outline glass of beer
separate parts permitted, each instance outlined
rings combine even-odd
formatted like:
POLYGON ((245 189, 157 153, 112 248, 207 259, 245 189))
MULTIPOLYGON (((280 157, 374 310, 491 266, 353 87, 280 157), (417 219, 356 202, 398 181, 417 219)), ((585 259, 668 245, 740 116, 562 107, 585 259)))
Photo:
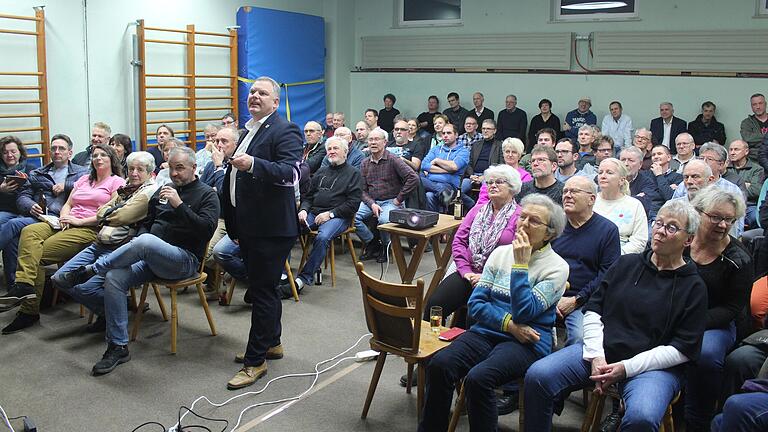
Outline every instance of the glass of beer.
POLYGON ((430 322, 431 330, 437 335, 439 335, 442 322, 442 317, 443 311, 441 306, 431 306, 430 309, 430 322))

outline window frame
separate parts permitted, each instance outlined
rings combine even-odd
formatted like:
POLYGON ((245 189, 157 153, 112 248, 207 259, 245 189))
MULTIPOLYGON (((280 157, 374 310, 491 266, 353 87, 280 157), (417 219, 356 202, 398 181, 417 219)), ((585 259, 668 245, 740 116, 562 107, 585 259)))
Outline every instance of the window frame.
POLYGON ((756 0, 756 9, 754 18, 768 18, 768 0, 756 0))
POLYGON ((562 0, 551 0, 551 10, 550 23, 595 22, 640 21, 640 10, 639 6, 640 0, 634 0, 634 13, 623 13, 613 14, 596 12, 591 14, 565 15, 561 14, 562 0))
POLYGON ((458 19, 442 20, 427 20, 405 21, 404 17, 405 9, 404 0, 396 0, 394 3, 395 8, 394 15, 394 28, 401 28, 432 27, 456 27, 463 26, 463 5, 464 1, 460 0, 460 16, 458 19))

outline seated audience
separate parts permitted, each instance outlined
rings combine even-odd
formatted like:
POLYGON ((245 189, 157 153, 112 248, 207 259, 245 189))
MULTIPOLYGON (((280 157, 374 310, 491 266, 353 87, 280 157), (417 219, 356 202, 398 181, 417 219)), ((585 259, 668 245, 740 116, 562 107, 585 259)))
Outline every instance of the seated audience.
POLYGON ((475 143, 482 142, 484 139, 483 135, 477 131, 478 127, 477 121, 473 116, 468 116, 465 120, 464 127, 465 133, 459 136, 457 140, 458 144, 462 146, 466 147, 471 150, 475 143))
POLYGON ((232 127, 239 131, 239 123, 235 116, 233 112, 227 112, 222 116, 221 121, 221 127, 232 127))
POLYGON ((650 171, 641 170, 642 160, 642 154, 637 147, 629 147, 621 151, 620 155, 621 161, 627 169, 627 181, 629 182, 630 196, 640 201, 643 205, 648 220, 655 218, 656 213, 663 203, 660 193, 650 171))
POLYGON ((18 258, 15 285, 11 287, 5 297, 0 298, 0 304, 22 305, 14 320, 2 330, 3 334, 14 333, 29 327, 39 320, 39 307, 45 280, 45 266, 66 261, 96 240, 98 220, 96 214, 99 207, 109 201, 116 190, 125 184, 122 174, 120 163, 113 149, 106 144, 96 144, 91 151, 91 165, 89 175, 80 177, 75 183, 73 189, 66 202, 61 209, 58 221, 60 228, 56 229, 48 222, 38 222, 25 227, 21 232, 18 245, 18 258))
MULTIPOLYGON (((539 145, 546 146, 554 148, 557 141, 557 134, 554 129, 548 128, 543 128, 538 131, 534 137, 532 147, 539 145)), ((530 172, 531 164, 531 153, 529 152, 522 157, 520 161, 520 165, 526 170, 530 172)))
POLYGON ((686 431, 708 431, 723 382, 723 366, 726 356, 737 340, 737 327, 751 326, 746 307, 747 298, 752 284, 753 274, 752 259, 743 244, 727 232, 738 217, 744 217, 745 206, 740 193, 727 192, 714 186, 709 186, 698 193, 691 203, 699 214, 700 224, 692 243, 686 252, 695 264, 699 274, 705 283, 707 291, 707 309, 705 315, 705 329, 699 358, 689 363, 686 369, 687 378, 685 404, 686 431))
MULTIPOLYGON (((427 206, 429 210, 440 212, 446 208, 453 196, 454 191, 458 189, 461 175, 468 164, 469 152, 466 147, 459 146, 456 141, 457 136, 456 127, 452 124, 446 124, 442 129, 442 136, 443 144, 432 148, 421 163, 421 181, 426 192, 427 206)), ((434 124, 437 128, 437 118, 434 124)))
POLYGON ((211 161, 213 150, 216 146, 216 135, 221 127, 210 123, 204 128, 205 146, 196 152, 196 156, 197 170, 196 175, 200 176, 208 163, 211 161))
MULTIPOLYGON (((372 130, 378 127, 378 111, 372 108, 367 108, 364 113, 364 120, 370 129, 372 130)), ((331 132, 331 134, 326 137, 330 137, 334 135, 331 132)))
POLYGON ((101 360, 94 365, 92 371, 94 375, 104 375, 131 359, 128 347, 128 319, 125 298, 130 288, 157 279, 175 280, 189 278, 198 272, 200 261, 204 259, 205 245, 213 234, 219 214, 219 199, 211 188, 197 180, 195 174, 195 152, 187 147, 178 147, 170 151, 169 166, 172 173, 173 185, 164 185, 149 200, 147 217, 142 224, 135 239, 121 246, 111 253, 99 257, 94 263, 59 275, 68 285, 76 286, 96 276, 104 277, 104 315, 107 321, 106 332, 107 348, 101 360), (160 200, 168 200, 161 205, 160 200))
POLYGON ((113 193, 110 200, 99 208, 96 217, 100 228, 94 243, 82 250, 58 269, 51 279, 54 285, 97 315, 97 320, 86 328, 90 332, 101 332, 106 330, 106 322, 104 312, 104 276, 95 276, 80 285, 72 285, 62 276, 80 267, 95 263, 98 258, 110 253, 136 236, 141 223, 147 215, 149 201, 158 188, 152 176, 154 168, 154 157, 147 152, 132 152, 128 158, 128 183, 113 193))
POLYGON ((345 127, 345 114, 342 112, 337 112, 333 114, 333 120, 332 122, 334 130, 334 136, 335 134, 335 130, 341 127, 345 127))
MULTIPOLYGON (((427 141, 429 144, 426 151, 428 151, 435 147, 443 145, 442 130, 445 125, 449 123, 448 117, 443 114, 438 114, 433 118, 433 123, 434 133, 427 141)), ((454 130, 458 132, 458 130, 454 125, 454 130)))
POLYGON ((433 123, 436 116, 441 114, 439 110, 439 98, 434 95, 428 96, 427 105, 427 111, 420 113, 417 117, 419 128, 419 134, 422 139, 426 139, 431 136, 435 135, 434 123, 433 123))
POLYGON ((569 264, 568 287, 557 305, 557 317, 564 323, 567 333, 565 345, 581 344, 583 340, 583 307, 597 288, 605 274, 621 254, 618 228, 614 223, 592 210, 597 196, 597 188, 595 183, 586 177, 576 176, 566 181, 563 190, 563 207, 567 220, 563 234, 551 242, 553 250, 569 264))
POLYGON ((559 139, 561 125, 560 120, 556 115, 551 112, 552 106, 552 102, 548 99, 545 98, 540 101, 538 105, 540 113, 531 118, 530 125, 528 129, 528 144, 529 149, 538 144, 544 144, 538 141, 539 137, 539 131, 549 129, 552 131, 551 136, 552 146, 559 139))
POLYGON ((697 116, 695 120, 688 123, 687 131, 693 138, 697 148, 707 142, 716 142, 722 145, 726 145, 726 138, 724 125, 715 118, 716 105, 710 101, 706 101, 701 105, 702 113, 697 116))
POLYGON ((173 137, 164 142, 162 156, 163 160, 160 166, 160 170, 156 169, 156 181, 161 188, 164 185, 172 182, 170 175, 170 171, 168 163, 170 157, 170 153, 173 148, 180 147, 186 147, 181 140, 173 137))
MULTIPOLYGON (((716 143, 706 143, 700 149, 700 156, 711 169, 712 179, 706 184, 714 184, 726 191, 737 193, 741 193, 743 199, 745 196, 744 192, 735 184, 723 178, 722 174, 725 169, 725 163, 727 159, 727 153, 724 147, 716 143)), ((739 238, 744 230, 744 218, 742 215, 731 228, 731 233, 734 237, 739 238)), ((687 185, 685 181, 685 171, 684 174, 684 181, 678 187, 673 194, 673 198, 685 197, 687 193, 687 185)))
POLYGON ((347 163, 348 142, 342 138, 335 136, 326 140, 325 144, 329 165, 320 169, 312 178, 310 189, 302 198, 298 218, 302 226, 317 231, 309 256, 295 281, 298 291, 313 280, 314 274, 320 267, 325 257, 329 243, 347 229, 351 224, 362 199, 362 182, 360 171, 347 163))
POLYGON ((14 136, 5 136, 0 139, 0 176, 2 179, 0 182, 0 225, 4 224, 11 219, 18 217, 18 209, 16 203, 18 195, 25 182, 20 182, 6 177, 25 177, 34 170, 34 166, 27 158, 27 154, 26 149, 20 139, 14 136))
POLYGON ((650 131, 644 128, 640 128, 636 130, 634 135, 633 146, 641 151, 642 157, 642 163, 641 170, 649 170, 652 163, 651 151, 654 144, 653 135, 650 131))
POLYGON ((565 224, 565 217, 561 207, 544 195, 530 195, 521 202, 522 209, 517 222, 516 236, 511 245, 499 246, 489 256, 482 273, 469 299, 469 312, 475 323, 469 329, 431 359, 426 370, 426 393, 422 418, 418 431, 435 431, 447 429, 454 385, 463 378, 469 423, 472 430, 485 431, 496 431, 498 420, 495 388, 524 376, 530 364, 550 353, 552 348, 552 327, 555 321, 555 308, 564 290, 568 274, 568 264, 551 249, 550 242, 561 233, 565 224))
POLYGON ((583 169, 586 164, 595 164, 596 157, 594 151, 602 135, 599 129, 593 125, 585 125, 579 128, 577 141, 579 146, 579 158, 576 164, 577 169, 579 170, 583 169))
POLYGON ((768 370, 768 366, 766 366, 768 358, 768 346, 765 342, 768 337, 768 328, 762 328, 750 335, 740 342, 739 346, 729 353, 726 357, 723 368, 723 381, 722 390, 719 400, 719 406, 723 407, 727 399, 734 394, 738 393, 745 381, 756 378, 763 372, 763 376, 768 370))
POLYGON ((303 148, 303 158, 302 160, 308 164, 311 173, 313 174, 320 168, 325 156, 325 151, 323 130, 320 124, 314 121, 308 121, 304 127, 304 132, 305 140, 303 148))
MULTIPOLYGON (((401 134, 395 136, 394 142, 386 148, 387 150, 396 156, 401 158, 410 168, 416 172, 420 171, 421 163, 429 149, 428 143, 423 140, 415 138, 411 140, 409 135, 401 134)), ((383 136, 387 143, 389 143, 388 136, 383 136)), ((369 138, 370 141, 370 133, 369 138)))
POLYGON ((151 147, 147 150, 155 159, 156 166, 155 173, 156 174, 162 169, 162 165, 166 160, 163 153, 165 148, 165 145, 170 139, 175 137, 173 129, 163 123, 156 130, 156 141, 157 145, 151 147))
POLYGON ((369 155, 368 146, 367 142, 369 133, 373 129, 370 129, 365 121, 360 121, 356 123, 355 128, 354 134, 355 138, 355 147, 366 155, 369 155))
POLYGON ((396 97, 392 94, 388 92, 383 98, 384 107, 378 113, 377 125, 385 131, 391 134, 394 127, 395 119, 401 112, 393 106, 396 102, 396 97))
POLYGON ((765 174, 764 169, 755 162, 749 159, 749 146, 744 140, 735 140, 730 143, 728 150, 728 156, 729 162, 726 174, 737 175, 743 180, 746 188, 746 202, 747 208, 745 216, 745 224, 751 227, 756 227, 757 211, 756 206, 764 180, 765 174))
POLYGON ((676 150, 673 145, 678 134, 683 133, 687 131, 687 125, 686 121, 674 116, 674 109, 672 103, 668 102, 662 102, 659 107, 660 116, 651 120, 650 129, 652 136, 655 140, 652 144, 662 144, 668 147, 674 154, 676 150))
POLYGON ((666 146, 660 145, 655 145, 652 150, 652 164, 650 168, 650 173, 652 173, 656 186, 657 191, 660 195, 663 202, 665 202, 672 198, 672 196, 679 183, 683 181, 683 176, 671 167, 672 156, 670 150, 666 146))
POLYGON ((544 194, 558 204, 562 204, 562 195, 563 183, 555 178, 555 173, 558 168, 558 157, 553 147, 538 145, 531 151, 531 174, 534 181, 524 183, 519 194, 519 200, 530 194, 535 193, 544 194))
MULTIPOLYGON (((333 136, 334 129, 333 122, 334 112, 327 112, 325 118, 325 125, 323 128, 323 134, 326 139, 333 136)), ((376 121, 378 118, 378 111, 371 109, 366 110, 366 119, 367 117, 367 112, 372 111, 376 113, 376 121)))
POLYGON ((768 170, 768 147, 763 145, 768 129, 768 112, 766 112, 766 100, 763 94, 757 93, 750 96, 750 103, 753 114, 741 121, 740 128, 741 139, 747 142, 750 150, 749 157, 753 162, 757 162, 766 170, 768 170))
MULTIPOLYGON (((464 133, 463 125, 464 125, 466 117, 469 115, 469 111, 462 107, 460 103, 460 99, 458 93, 454 92, 450 92, 446 97, 450 107, 445 109, 442 114, 446 116, 449 122, 457 127, 456 134, 458 136, 464 133)), ((435 128, 435 133, 439 132, 437 128, 435 128)))
POLYGON ((619 232, 622 255, 630 253, 638 253, 644 251, 648 238, 648 223, 642 203, 630 195, 629 183, 627 179, 628 171, 624 163, 614 158, 608 158, 603 160, 599 166, 597 180, 600 190, 593 209, 597 213, 607 218, 617 225, 619 232))
POLYGON ((746 393, 732 396, 725 402, 722 414, 718 415, 713 421, 711 427, 711 432, 760 432, 768 429, 768 394, 768 365, 765 365, 757 379, 747 381, 742 388, 746 393))
POLYGON ((473 117, 476 121, 476 125, 481 125, 487 119, 493 120, 495 117, 493 111, 484 106, 484 95, 478 91, 473 94, 473 101, 474 109, 470 110, 468 117, 473 117))
POLYGON ((128 179, 127 158, 132 151, 132 143, 130 137, 124 134, 116 134, 109 138, 109 145, 112 147, 121 163, 122 170, 124 178, 128 179))
POLYGON ((575 109, 567 113, 562 129, 565 133, 565 137, 569 138, 575 142, 578 137, 578 130, 585 125, 597 125, 597 120, 596 115, 590 110, 591 106, 591 99, 588 97, 583 97, 578 100, 578 107, 575 109))
MULTIPOLYGON (((359 170, 362 163, 366 156, 358 148, 353 145, 353 136, 351 130, 343 126, 337 127, 334 132, 334 137, 338 137, 346 141, 348 150, 346 161, 347 164, 359 170)), ((330 161, 328 155, 326 155, 321 163, 321 167, 326 167, 330 165, 330 161)))
POLYGON ((72 158, 72 162, 77 165, 89 167, 93 147, 98 144, 107 145, 112 132, 110 127, 106 123, 100 122, 95 122, 92 127, 90 142, 86 149, 78 153, 72 158))
POLYGON ((475 200, 469 195, 473 188, 481 186, 483 182, 482 174, 489 166, 501 164, 504 160, 502 144, 499 140, 495 139, 495 122, 492 120, 486 120, 483 125, 482 134, 482 140, 475 142, 469 150, 469 162, 464 173, 464 177, 461 182, 462 202, 466 209, 471 209, 475 204, 475 200))
POLYGON ((625 254, 609 269, 598 288, 586 304, 584 318, 584 342, 566 347, 534 363, 525 375, 525 431, 551 431, 555 399, 594 382, 596 393, 603 394, 615 383, 626 407, 621 424, 621 431, 645 431, 658 430, 668 405, 684 385, 684 369, 678 366, 698 359, 704 329, 706 306, 706 289, 693 263, 683 257, 683 249, 690 244, 698 226, 698 215, 689 204, 679 201, 670 201, 662 207, 653 225, 652 247, 643 254, 625 254))
POLYGON ((557 157, 557 162, 558 168, 555 173, 555 176, 557 180, 563 183, 568 179, 576 175, 586 175, 577 169, 576 164, 580 156, 578 144, 569 138, 563 138, 556 144, 555 149, 557 157))
MULTIPOLYGON (((607 135, 601 135, 594 151, 595 158, 593 162, 585 165, 582 169, 582 172, 588 177, 594 180, 596 178, 599 165, 603 160, 614 156, 614 142, 612 137, 607 135)), ((620 151, 618 155, 620 158, 620 151)))
POLYGON ((517 171, 520 176, 523 183, 532 181, 534 179, 527 170, 520 166, 519 162, 524 150, 524 145, 522 141, 516 138, 506 138, 502 144, 502 150, 504 157, 504 163, 517 171))
POLYGON ((632 145, 632 130, 633 132, 632 120, 628 115, 624 114, 622 104, 618 101, 614 101, 609 104, 609 113, 603 118, 600 129, 603 135, 611 136, 618 152, 632 145))
POLYGON ((670 163, 671 167, 681 174, 682 174, 686 164, 697 156, 694 154, 695 143, 692 136, 688 133, 679 133, 675 140, 675 147, 677 151, 670 163))
MULTIPOLYGON (((386 232, 380 231, 381 243, 373 243, 374 235, 364 221, 373 215, 376 225, 389 223, 389 212, 395 209, 402 208, 407 195, 416 188, 419 181, 418 176, 403 160, 386 150, 386 132, 381 129, 375 129, 369 136, 369 147, 371 155, 363 161, 360 170, 362 181, 362 200, 354 217, 354 225, 358 236, 363 244, 363 253, 359 260, 364 261, 368 259, 377 258, 377 262, 387 262, 389 237, 386 232)), ((394 125, 395 129, 407 127, 405 121, 400 120, 394 125)))
POLYGON ((497 130, 496 136, 498 140, 503 140, 509 137, 519 138, 521 141, 526 139, 526 131, 528 122, 527 117, 527 113, 523 110, 517 107, 517 97, 511 94, 506 96, 505 101, 505 109, 499 111, 496 122, 497 130))

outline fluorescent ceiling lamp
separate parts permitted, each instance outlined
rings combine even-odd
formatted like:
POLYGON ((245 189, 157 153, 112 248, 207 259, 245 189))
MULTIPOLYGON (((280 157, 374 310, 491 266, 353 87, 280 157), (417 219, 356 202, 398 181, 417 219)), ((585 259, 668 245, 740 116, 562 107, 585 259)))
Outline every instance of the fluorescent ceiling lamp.
POLYGON ((627 2, 617 1, 598 1, 600 2, 595 2, 579 3, 570 5, 562 6, 561 9, 574 10, 592 10, 607 9, 618 8, 627 6, 627 2))

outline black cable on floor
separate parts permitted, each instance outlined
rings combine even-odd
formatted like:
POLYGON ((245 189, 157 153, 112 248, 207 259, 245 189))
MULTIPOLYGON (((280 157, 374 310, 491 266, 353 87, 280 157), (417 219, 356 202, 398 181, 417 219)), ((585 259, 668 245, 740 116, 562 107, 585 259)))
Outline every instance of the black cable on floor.
POLYGON ((149 421, 142 424, 133 429, 132 432, 135 432, 144 427, 148 425, 157 425, 162 428, 162 432, 165 432, 166 430, 165 426, 158 422, 153 421, 149 421))
POLYGON ((224 426, 220 432, 224 432, 227 428, 230 423, 225 419, 209 418, 196 413, 191 409, 185 406, 180 406, 178 416, 179 432, 183 432, 189 428, 199 428, 207 430, 209 432, 213 432, 205 426, 200 425, 196 425, 182 426, 181 424, 182 410, 186 409, 188 412, 201 419, 220 423, 224 422, 224 426))

